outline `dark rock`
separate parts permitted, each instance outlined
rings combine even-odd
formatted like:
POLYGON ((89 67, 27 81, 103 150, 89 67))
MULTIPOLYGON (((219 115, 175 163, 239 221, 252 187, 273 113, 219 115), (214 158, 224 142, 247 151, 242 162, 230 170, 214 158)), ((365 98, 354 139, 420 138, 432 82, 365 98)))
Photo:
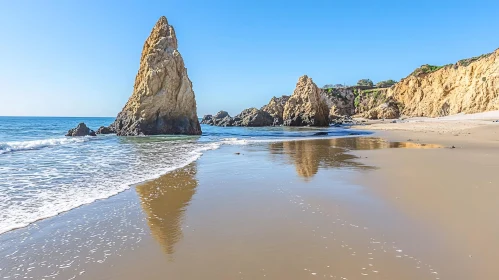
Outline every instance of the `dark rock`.
POLYGON ((328 135, 328 132, 316 132, 318 133, 314 133, 313 136, 317 136, 328 135))
POLYGON ((66 135, 64 136, 72 136, 70 137, 79 136, 96 136, 95 132, 89 128, 87 127, 85 123, 80 123, 76 128, 70 129, 66 135))
POLYGON ((217 121, 215 125, 219 126, 228 127, 233 126, 235 120, 228 115, 222 119, 217 121))
POLYGON ((360 122, 355 121, 352 117, 348 115, 343 115, 345 116, 337 116, 337 118, 331 121, 331 124, 336 127, 338 127, 344 125, 358 125, 362 123, 360 122))
POLYGON ((228 112, 221 110, 223 111, 219 111, 214 117, 213 115, 213 118, 218 119, 222 119, 228 116, 230 117, 228 113, 228 112))
POLYGON ((254 108, 250 108, 242 111, 241 113, 234 117, 234 121, 233 125, 236 126, 256 127, 267 126, 271 126, 274 122, 274 118, 268 112, 254 108))
POLYGON ((200 123, 203 124, 213 125, 213 116, 211 115, 204 115, 200 123))
POLYGON ((112 126, 107 126, 109 127, 103 126, 101 126, 96 132, 96 134, 112 134, 116 133, 112 126))

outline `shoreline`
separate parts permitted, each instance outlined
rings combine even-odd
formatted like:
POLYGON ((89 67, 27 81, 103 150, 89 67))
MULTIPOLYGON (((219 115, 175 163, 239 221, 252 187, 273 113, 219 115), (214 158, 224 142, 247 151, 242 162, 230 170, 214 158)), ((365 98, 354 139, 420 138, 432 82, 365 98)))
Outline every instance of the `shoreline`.
MULTIPOLYGON (((329 136, 322 136, 313 137, 315 136, 299 137, 292 137, 277 139, 239 139, 235 138, 235 140, 226 138, 213 142, 207 142, 203 143, 211 146, 195 149, 197 150, 192 151, 194 158, 181 165, 174 167, 172 167, 165 171, 154 175, 147 179, 126 185, 127 187, 111 195, 103 197, 96 198, 92 201, 83 203, 75 207, 57 212, 57 213, 48 215, 16 227, 12 228, 0 233, 0 235, 24 228, 41 221, 52 218, 73 210, 99 201, 108 199, 121 193, 134 188, 139 185, 155 180, 164 175, 186 166, 198 160, 206 152, 212 150, 216 150, 225 145, 233 145, 238 146, 242 145, 262 143, 261 144, 278 142, 301 141, 305 141, 340 138, 370 136, 373 132, 363 130, 360 130, 353 132, 349 135, 339 136, 335 135, 329 136)), ((317 130, 327 130, 332 128, 330 127, 299 127, 296 129, 317 130)), ((333 128, 330 132, 334 132, 333 128)), ((102 136, 106 138, 110 136, 102 136)))
POLYGON ((8 276, 15 271, 20 275, 61 279, 99 279, 103 276, 127 280, 142 277, 157 279, 167 276, 185 279, 214 279, 241 278, 245 279, 331 277, 386 279, 490 279, 497 253, 485 251, 488 246, 495 246, 493 216, 499 209, 493 202, 499 195, 488 184, 470 190, 466 184, 496 182, 498 177, 491 172, 494 167, 493 155, 497 148, 495 132, 499 126, 491 125, 463 131, 462 137, 455 137, 453 133, 396 131, 375 131, 372 135, 329 138, 315 140, 299 139, 242 145, 223 145, 218 149, 207 152, 190 164, 134 186, 112 197, 90 203, 19 229, 0 234, 0 255, 5 261, 0 276, 8 276), (23 267, 23 263, 32 263, 31 267, 23 267), (448 149, 452 143, 457 149, 448 149))

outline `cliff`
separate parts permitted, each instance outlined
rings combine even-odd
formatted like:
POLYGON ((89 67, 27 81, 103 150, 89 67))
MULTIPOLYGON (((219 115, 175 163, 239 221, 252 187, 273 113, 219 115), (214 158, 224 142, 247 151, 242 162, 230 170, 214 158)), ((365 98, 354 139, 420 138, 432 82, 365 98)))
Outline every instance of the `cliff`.
POLYGON ((455 64, 438 67, 425 65, 417 69, 410 75, 391 87, 385 95, 394 99, 399 104, 402 115, 436 117, 462 113, 475 113, 493 110, 499 110, 499 49, 492 53, 460 61, 455 64))
POLYGON ((177 40, 173 26, 169 25, 166 17, 160 17, 144 44, 141 56, 140 65, 136 78, 132 95, 122 110, 118 115, 116 120, 111 126, 118 135, 144 135, 167 134, 180 134, 197 135, 201 134, 201 129, 197 118, 195 97, 191 82, 187 74, 183 59, 177 49, 177 40))

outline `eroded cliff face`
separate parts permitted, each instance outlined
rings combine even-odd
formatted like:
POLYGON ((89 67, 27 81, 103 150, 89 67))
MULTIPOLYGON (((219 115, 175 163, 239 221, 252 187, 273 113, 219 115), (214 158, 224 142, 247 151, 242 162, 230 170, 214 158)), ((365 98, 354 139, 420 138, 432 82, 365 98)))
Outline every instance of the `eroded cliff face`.
POLYGON ((283 113, 284 125, 287 126, 329 126, 329 109, 324 98, 320 93, 320 90, 314 82, 307 76, 305 75, 301 77, 300 76, 293 94, 286 103, 283 113))
POLYGON ((349 116, 355 114, 355 108, 354 104, 355 94, 354 95, 355 87, 346 87, 344 88, 333 88, 321 89, 321 94, 324 98, 329 109, 329 117, 331 120, 339 118, 341 116, 349 116))
POLYGON ((493 110, 499 110, 499 49, 492 53, 478 58, 465 59, 453 65, 448 65, 430 73, 425 73, 421 71, 417 71, 399 82, 390 88, 387 93, 387 97, 391 97, 399 104, 402 115, 413 116, 421 116, 436 117, 462 113, 475 113, 493 110))
POLYGON ((161 17, 156 24, 144 44, 141 57, 139 70, 136 77, 132 95, 112 125, 118 135, 143 135, 166 134, 179 134, 198 135, 202 133, 197 117, 195 96, 182 57, 177 49, 177 40, 173 26, 169 25, 166 17, 161 17))

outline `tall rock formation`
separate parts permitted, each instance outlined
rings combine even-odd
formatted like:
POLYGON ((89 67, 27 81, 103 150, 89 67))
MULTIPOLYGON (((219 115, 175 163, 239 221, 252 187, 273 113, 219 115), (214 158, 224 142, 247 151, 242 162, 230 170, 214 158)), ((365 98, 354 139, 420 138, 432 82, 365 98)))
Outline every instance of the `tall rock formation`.
POLYGON ((293 94, 287 102, 284 108, 283 117, 285 126, 329 126, 329 109, 324 99, 320 94, 320 90, 314 82, 307 76, 305 75, 301 77, 300 76, 293 94))
POLYGON ((461 60, 455 64, 448 65, 435 70, 428 66, 417 69, 414 73, 403 79, 388 90, 387 97, 393 97, 401 106, 401 114, 409 116, 421 116, 436 117, 462 113, 474 113, 492 110, 499 110, 499 49, 492 53, 473 58, 461 60))
POLYGON ((144 135, 167 134, 179 134, 198 135, 202 133, 197 117, 195 96, 182 57, 177 49, 177 40, 173 26, 168 24, 167 19, 163 16, 158 21, 144 44, 141 56, 140 65, 136 78, 132 95, 112 125, 118 135, 144 135))

